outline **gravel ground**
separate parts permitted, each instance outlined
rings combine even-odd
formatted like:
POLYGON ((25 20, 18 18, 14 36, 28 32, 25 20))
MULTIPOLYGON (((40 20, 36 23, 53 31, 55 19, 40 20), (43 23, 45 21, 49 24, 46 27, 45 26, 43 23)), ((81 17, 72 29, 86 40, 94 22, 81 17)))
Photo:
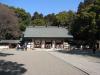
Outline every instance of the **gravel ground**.
POLYGON ((6 51, 1 51, 1 52, 9 54, 8 53, 13 54, 14 55, 10 55, 3 57, 5 56, 0 56, 0 60, 10 61, 13 62, 17 62, 19 64, 23 64, 23 66, 27 71, 22 75, 86 75, 88 74, 75 67, 58 58, 53 55, 52 55, 49 53, 45 51, 16 51, 10 50, 12 51, 8 50, 4 50, 6 51))
POLYGON ((50 51, 52 52, 47 52, 59 58, 72 65, 86 72, 91 75, 100 75, 100 58, 98 58, 90 56, 84 55, 70 54, 66 53, 56 52, 57 51, 54 52, 50 51))

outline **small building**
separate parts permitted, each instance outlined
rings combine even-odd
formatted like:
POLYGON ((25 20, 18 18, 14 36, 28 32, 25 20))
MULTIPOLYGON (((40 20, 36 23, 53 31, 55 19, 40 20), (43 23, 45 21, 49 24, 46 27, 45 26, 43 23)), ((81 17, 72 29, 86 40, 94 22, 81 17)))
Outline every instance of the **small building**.
POLYGON ((0 49, 4 49, 15 48, 16 47, 19 42, 20 44, 20 40, 1 40, 0 43, 0 49))
POLYGON ((59 49, 57 48, 62 49, 67 48, 68 44, 69 46, 68 41, 70 40, 74 37, 73 36, 69 34, 68 29, 67 29, 63 27, 48 26, 47 27, 45 26, 36 26, 32 27, 34 26, 30 26, 28 27, 27 27, 24 33, 23 38, 25 42, 26 45, 27 43, 27 48, 33 48, 31 49, 36 48, 41 48, 45 49, 43 48, 48 49, 59 49))

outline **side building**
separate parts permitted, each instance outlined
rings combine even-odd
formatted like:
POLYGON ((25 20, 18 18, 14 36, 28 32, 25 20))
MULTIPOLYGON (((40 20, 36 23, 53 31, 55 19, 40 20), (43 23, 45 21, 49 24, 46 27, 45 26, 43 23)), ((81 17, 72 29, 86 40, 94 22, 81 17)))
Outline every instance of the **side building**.
POLYGON ((45 49, 43 48, 48 49, 62 49, 67 48, 68 42, 68 41, 72 40, 73 36, 71 35, 69 35, 68 29, 67 29, 63 27, 48 26, 47 27, 43 26, 36 26, 32 27, 34 26, 30 26, 28 27, 27 27, 24 33, 23 38, 25 42, 24 44, 28 46, 26 47, 32 49, 37 48, 41 48, 45 49))
POLYGON ((7 49, 16 48, 17 46, 20 42, 20 40, 0 40, 0 49, 7 49))

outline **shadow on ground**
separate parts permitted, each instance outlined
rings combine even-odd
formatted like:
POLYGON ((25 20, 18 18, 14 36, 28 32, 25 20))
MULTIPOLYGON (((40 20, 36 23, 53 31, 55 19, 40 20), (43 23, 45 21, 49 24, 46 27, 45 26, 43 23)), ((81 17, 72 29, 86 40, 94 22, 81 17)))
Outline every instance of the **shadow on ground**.
POLYGON ((72 50, 68 51, 62 50, 58 50, 58 52, 71 54, 82 55, 86 55, 95 57, 99 57, 100 59, 100 51, 96 51, 94 55, 92 50, 72 50))
POLYGON ((11 55, 15 55, 13 54, 4 53, 0 52, 0 56, 1 56, 5 57, 11 55))
POLYGON ((17 62, 13 62, 9 61, 0 60, 0 75, 21 75, 27 71, 23 66, 25 65, 23 64, 18 64, 17 62))

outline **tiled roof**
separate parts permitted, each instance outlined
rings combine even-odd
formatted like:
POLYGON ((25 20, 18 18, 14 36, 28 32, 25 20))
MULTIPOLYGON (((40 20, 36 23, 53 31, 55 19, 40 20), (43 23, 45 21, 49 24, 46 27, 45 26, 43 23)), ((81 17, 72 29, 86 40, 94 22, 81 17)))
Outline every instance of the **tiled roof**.
POLYGON ((21 41, 19 40, 1 40, 0 43, 19 43, 21 41))
POLYGON ((39 27, 27 27, 25 32, 24 33, 24 37, 31 37, 36 38, 34 37, 45 38, 49 38, 47 37, 52 38, 73 38, 73 36, 71 35, 69 35, 68 29, 66 29, 62 27, 52 27, 54 26, 49 27, 41 26, 43 27, 39 26, 41 27, 37 26, 39 27))

